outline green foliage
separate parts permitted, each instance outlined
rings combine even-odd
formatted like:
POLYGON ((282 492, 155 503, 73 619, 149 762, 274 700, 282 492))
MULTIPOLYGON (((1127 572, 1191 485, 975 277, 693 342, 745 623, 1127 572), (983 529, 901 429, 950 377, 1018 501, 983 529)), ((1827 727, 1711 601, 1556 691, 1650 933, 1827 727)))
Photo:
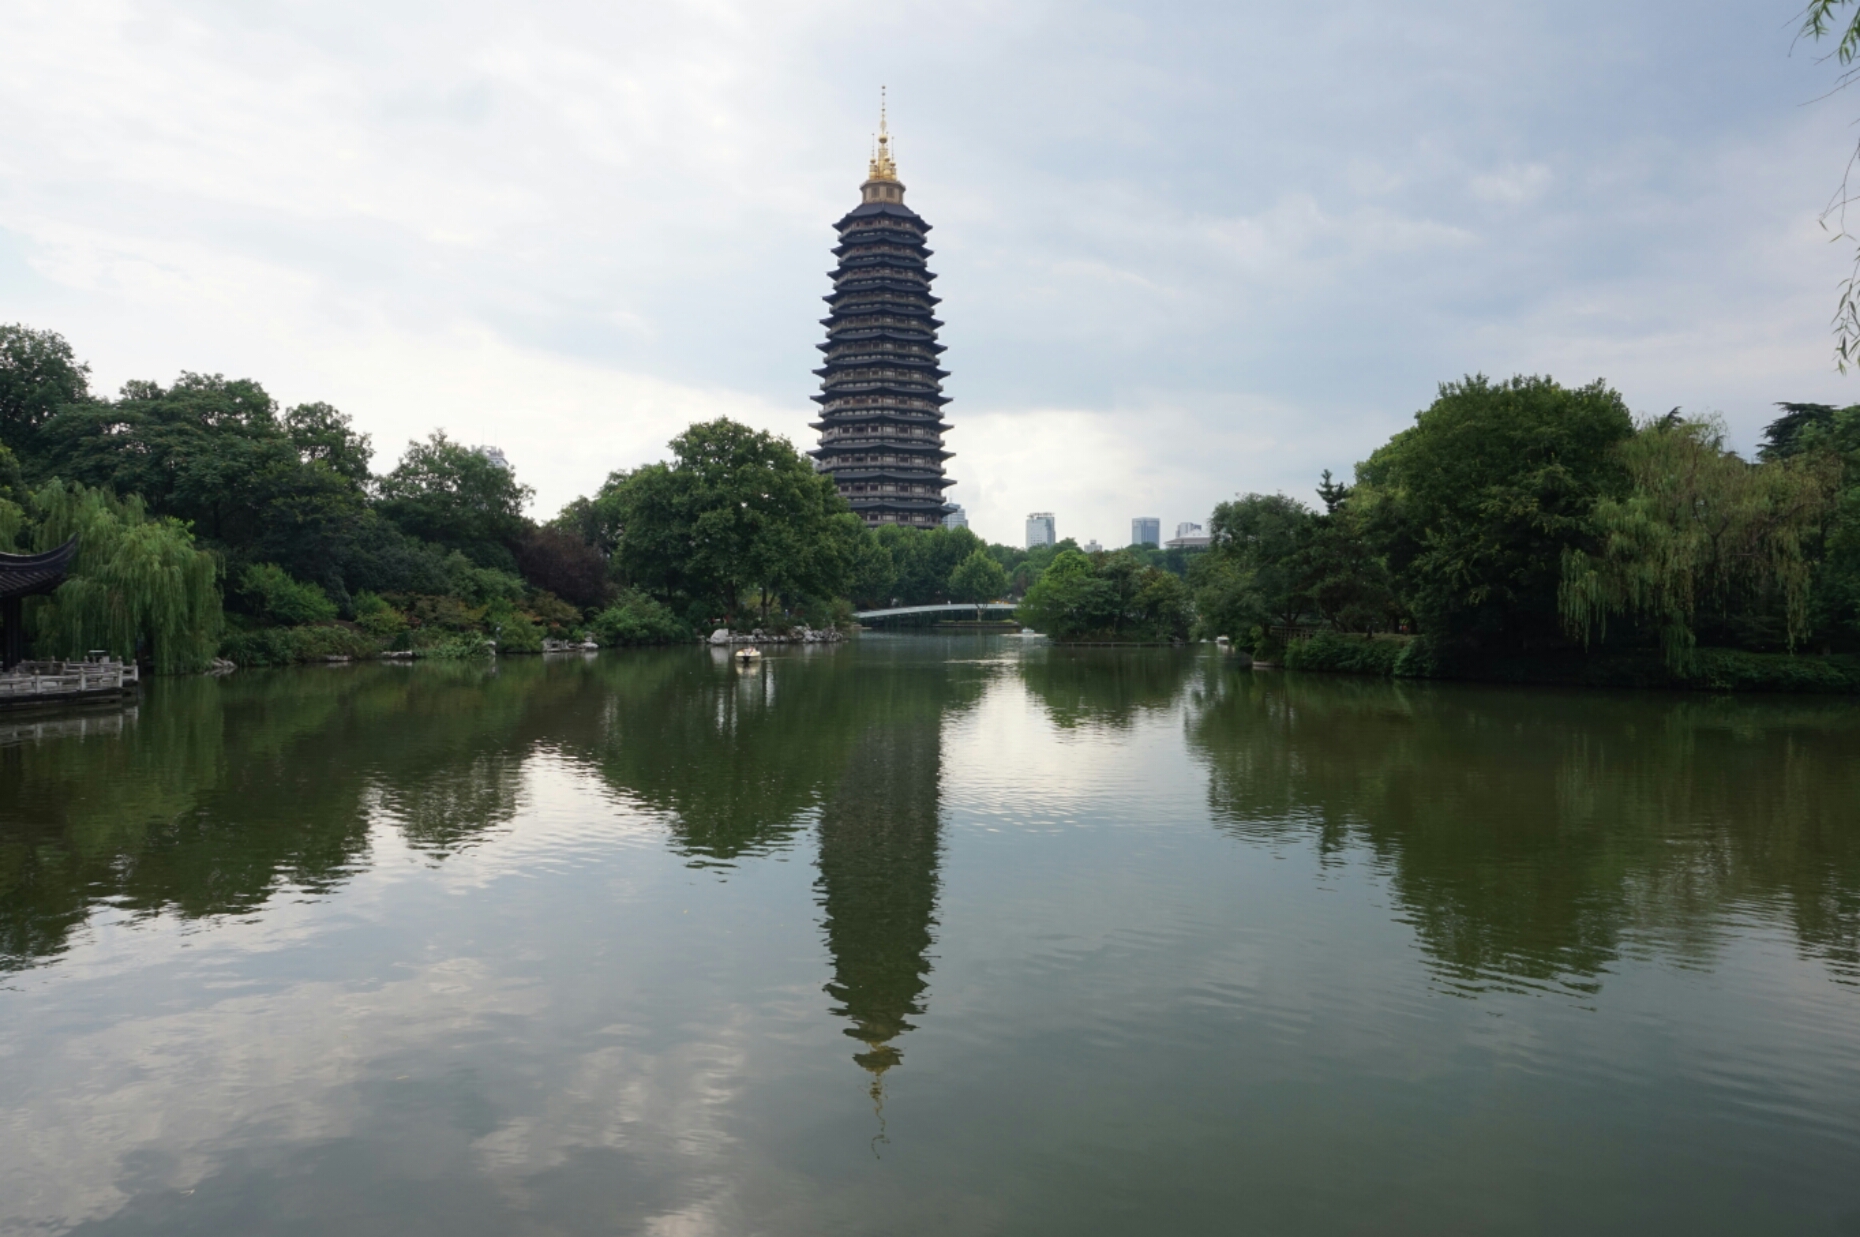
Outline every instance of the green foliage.
POLYGON ((221 638, 219 655, 244 668, 274 667, 338 659, 356 660, 377 656, 383 647, 383 642, 373 635, 334 625, 307 625, 291 627, 264 627, 229 631, 221 638))
POLYGON ((582 611, 577 607, 547 592, 539 592, 530 596, 524 603, 524 611, 545 629, 548 635, 555 638, 564 638, 570 635, 582 625, 582 611))
POLYGON ((1209 553, 1200 556, 1189 568, 1188 582, 1192 589, 1197 634, 1204 638, 1228 637, 1235 640, 1267 618, 1266 607, 1252 584, 1252 577, 1235 558, 1226 554, 1209 553))
POLYGON ((723 419, 695 425, 672 441, 673 462, 644 467, 628 476, 613 495, 624 534, 618 554, 625 579, 663 599, 702 602, 715 614, 734 617, 744 596, 753 596, 765 619, 773 601, 833 596, 845 589, 864 531, 831 484, 784 439, 723 419))
POLYGON ((672 644, 690 641, 694 634, 665 606, 643 595, 631 594, 599 614, 592 620, 591 627, 597 642, 605 647, 672 644))
POLYGON ((1187 638, 1189 622, 1189 597, 1186 585, 1176 575, 1143 565, 1134 557, 1123 553, 1089 556, 1075 549, 1059 553, 1024 598, 1017 613, 1018 620, 1058 641, 1098 640, 1128 642, 1163 642, 1187 638))
POLYGON ((622 493, 630 474, 622 469, 610 473, 595 496, 575 498, 548 524, 548 528, 569 534, 595 549, 604 557, 610 557, 617 551, 624 531, 622 493))
POLYGON ((356 486, 365 486, 371 480, 370 465, 373 454, 371 436, 354 432, 351 419, 328 403, 316 402, 296 406, 287 411, 283 418, 284 432, 305 464, 320 465, 356 486))
POLYGON ((443 661, 474 661, 491 659, 495 652, 493 644, 482 634, 473 630, 430 637, 416 635, 413 648, 419 658, 443 661))
POLYGON ((1554 644, 1562 637, 1558 598, 1564 551, 1593 548, 1597 540, 1591 517, 1597 500, 1626 491, 1627 477, 1614 447, 1633 433, 1633 421, 1621 397, 1600 382, 1566 390, 1549 378, 1519 377, 1496 384, 1481 375, 1441 386, 1439 399, 1361 466, 1348 504, 1374 551, 1399 581, 1402 602, 1428 632, 1448 643, 1492 649, 1554 644))
POLYGON ((252 613, 269 622, 289 626, 332 622, 337 616, 337 607, 319 587, 292 579, 282 568, 270 563, 249 565, 240 575, 239 590, 252 613))
POLYGON ((1325 630, 1305 639, 1292 641, 1284 651, 1283 664, 1287 669, 1371 675, 1389 677, 1395 674, 1396 664, 1411 641, 1399 638, 1376 638, 1325 630))
POLYGON ((498 653, 523 654, 541 653, 542 649, 543 629, 523 612, 507 607, 493 608, 485 622, 496 644, 498 653))
POLYGON ((21 324, 0 325, 0 438, 14 448, 30 451, 42 426, 63 406, 88 401, 88 365, 77 362, 70 346, 57 332, 33 330, 21 324))
POLYGON ((1286 648, 1285 642, 1268 626, 1256 625, 1249 631, 1250 652, 1256 662, 1272 665, 1279 664, 1285 656, 1286 648))
POLYGON ((355 619, 358 626, 366 633, 390 647, 399 647, 403 636, 410 629, 407 617, 377 594, 365 591, 355 596, 355 619))
POLYGON ((947 594, 952 601, 977 603, 997 600, 1004 595, 1008 582, 1007 572, 984 548, 977 548, 954 568, 948 578, 947 594))
POLYGON ((144 649, 159 674, 186 673, 205 669, 214 654, 223 620, 217 567, 212 555, 198 549, 187 529, 176 520, 151 517, 138 496, 120 500, 105 491, 54 481, 33 495, 37 550, 50 550, 76 535, 79 547, 68 577, 51 596, 35 605, 36 647, 44 656, 78 658, 93 649, 104 649, 121 658, 133 659, 144 649))
POLYGON ((1210 524, 1211 552, 1232 562, 1246 578, 1257 605, 1275 622, 1288 625, 1297 623, 1310 604, 1301 557, 1316 533, 1316 516, 1307 506, 1282 494, 1268 495, 1254 493, 1216 506, 1210 524))
POLYGON ((463 552, 480 566, 512 570, 516 564, 511 550, 525 530, 523 511, 534 492, 480 451, 452 441, 441 431, 434 431, 425 442, 411 441, 397 467, 380 480, 381 513, 409 535, 463 552))
POLYGON ((1834 487, 1836 466, 1824 454, 1800 454, 1752 466, 1724 449, 1721 425, 1668 418, 1645 425, 1616 449, 1632 484, 1625 496, 1602 498, 1592 516, 1602 544, 1594 554, 1575 546, 1564 549, 1560 602, 1566 625, 1586 643, 1603 632, 1611 615, 1641 618, 1657 628, 1667 664, 1678 673, 1686 670, 1696 643, 1695 621, 1701 603, 1723 610, 1757 603, 1771 590, 1781 597, 1791 649, 1807 633, 1811 575, 1807 544, 1820 528, 1834 487))

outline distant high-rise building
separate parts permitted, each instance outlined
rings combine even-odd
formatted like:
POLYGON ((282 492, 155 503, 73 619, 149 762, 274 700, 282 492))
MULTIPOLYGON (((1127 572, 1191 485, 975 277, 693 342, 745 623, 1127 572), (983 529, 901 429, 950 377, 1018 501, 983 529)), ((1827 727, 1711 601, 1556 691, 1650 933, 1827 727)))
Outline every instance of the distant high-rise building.
POLYGON ((1131 520, 1131 539, 1130 544, 1147 546, 1159 548, 1161 543, 1160 530, 1160 519, 1156 517, 1136 517, 1131 520))
POLYGON ((1029 513, 1026 523, 1026 547, 1030 549, 1044 545, 1053 545, 1057 543, 1055 517, 1053 513, 1036 513, 1029 513))
POLYGON ((1204 531, 1202 525, 1192 522, 1182 522, 1177 525, 1176 536, 1165 543, 1163 549, 1202 550, 1209 548, 1212 539, 1204 531))
POLYGON ((952 504, 952 508, 942 521, 943 527, 951 529, 969 527, 965 509, 961 504, 952 504))
POLYGON ((494 466, 507 472, 514 470, 508 461, 500 447, 494 446, 479 446, 474 448, 475 452, 494 466))
POLYGON ((1085 553, 1099 553, 1103 552, 1103 546, 1095 539, 1090 539, 1081 547, 1085 553))

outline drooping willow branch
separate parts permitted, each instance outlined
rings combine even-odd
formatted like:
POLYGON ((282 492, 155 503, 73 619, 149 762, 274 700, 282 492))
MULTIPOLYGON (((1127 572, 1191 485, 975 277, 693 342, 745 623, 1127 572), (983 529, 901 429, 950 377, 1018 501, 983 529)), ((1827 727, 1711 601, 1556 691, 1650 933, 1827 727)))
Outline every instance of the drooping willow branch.
POLYGON ((1695 624, 1700 604, 1780 593, 1790 649, 1807 635, 1810 582, 1809 543, 1828 514, 1839 475, 1839 461, 1823 453, 1754 465, 1723 449, 1721 427, 1711 422, 1669 419, 1647 424, 1618 448, 1632 482, 1626 497, 1600 500, 1592 516, 1602 543, 1596 555, 1575 548, 1564 552, 1558 602, 1567 631, 1586 642, 1605 635, 1608 618, 1627 615, 1651 623, 1658 631, 1666 664, 1681 672, 1689 668, 1696 643, 1695 624))
POLYGON ((33 618, 38 651, 48 656, 74 658, 98 648, 129 660, 145 647, 158 673, 188 673, 205 669, 216 651, 223 619, 215 556, 197 548, 187 527, 174 519, 151 517, 139 496, 118 499, 109 492, 54 480, 31 496, 35 546, 45 551, 77 535, 79 547, 69 575, 52 596, 38 601, 33 618))

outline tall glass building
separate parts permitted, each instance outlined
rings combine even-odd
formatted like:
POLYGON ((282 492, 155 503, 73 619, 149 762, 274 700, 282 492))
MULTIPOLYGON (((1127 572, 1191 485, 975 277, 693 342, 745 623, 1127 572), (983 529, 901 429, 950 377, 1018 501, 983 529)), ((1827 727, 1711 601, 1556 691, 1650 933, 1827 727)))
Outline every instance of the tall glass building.
POLYGON ((1030 549, 1041 545, 1053 545, 1057 543, 1055 514, 1050 513, 1030 513, 1026 522, 1026 548, 1030 549))
POLYGON ((820 393, 812 398, 820 404, 819 445, 812 453, 817 469, 830 476, 855 513, 872 525, 891 523, 928 528, 940 524, 951 509, 942 492, 953 483, 945 474, 947 422, 943 419, 941 352, 933 309, 940 299, 931 294, 925 237, 931 226, 904 204, 904 191, 889 146, 888 128, 883 113, 867 180, 861 186, 862 202, 835 224, 840 238, 827 319, 820 393))
POLYGON ((1131 539, 1129 544, 1133 545, 1160 548, 1160 517, 1136 517, 1131 520, 1131 539))

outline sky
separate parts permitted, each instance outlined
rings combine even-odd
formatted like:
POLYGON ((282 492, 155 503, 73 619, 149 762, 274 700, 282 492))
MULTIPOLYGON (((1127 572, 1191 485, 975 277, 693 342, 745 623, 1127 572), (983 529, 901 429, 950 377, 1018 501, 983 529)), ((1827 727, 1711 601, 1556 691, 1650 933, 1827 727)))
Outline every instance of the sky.
POLYGON ((1343 475, 1462 374, 1544 373, 1572 385, 1605 378, 1638 413, 1718 414, 1747 451, 1782 400, 1860 403, 1860 376, 1836 372, 1828 323, 1852 254, 1818 222, 1854 145, 1860 92, 1829 94, 1838 67, 1794 38, 1799 1, 1198 3, 1011 0, 511 3, 323 0, 7 0, 0 103, 0 319, 60 331, 91 366, 95 391, 191 371, 258 379, 283 405, 328 400, 373 436, 378 471, 430 430, 504 448, 544 519, 612 472, 667 457, 667 441, 692 421, 727 415, 808 445, 834 220, 856 203, 883 85, 908 202, 933 224, 957 500, 985 538, 1019 544, 1028 511, 1055 511, 1060 535, 1124 545, 1133 515, 1196 522, 1236 493, 1282 491, 1310 502, 1321 470, 1343 475))

